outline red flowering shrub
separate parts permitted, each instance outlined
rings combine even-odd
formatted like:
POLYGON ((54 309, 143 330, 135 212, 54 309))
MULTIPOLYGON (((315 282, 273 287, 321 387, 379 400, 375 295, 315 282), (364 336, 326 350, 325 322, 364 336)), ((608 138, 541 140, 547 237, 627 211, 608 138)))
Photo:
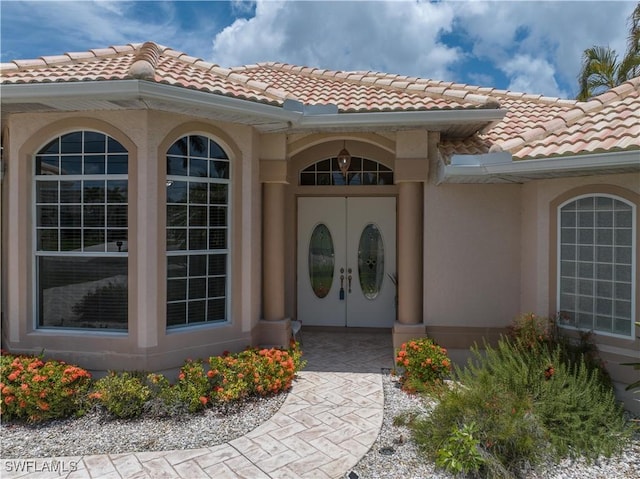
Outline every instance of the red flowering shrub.
POLYGON ((442 380, 448 375, 451 369, 451 361, 447 355, 447 350, 434 343, 430 338, 420 338, 402 344, 396 355, 395 362, 404 371, 400 379, 404 390, 410 392, 423 391, 427 389, 434 383, 442 380))
POLYGON ((81 368, 60 361, 44 360, 40 357, 26 356, 15 356, 3 352, 0 363, 0 389, 2 400, 0 404, 0 416, 4 419, 25 419, 31 422, 38 422, 50 419, 65 417, 75 414, 82 414, 82 410, 91 382, 91 376, 89 372, 81 368))

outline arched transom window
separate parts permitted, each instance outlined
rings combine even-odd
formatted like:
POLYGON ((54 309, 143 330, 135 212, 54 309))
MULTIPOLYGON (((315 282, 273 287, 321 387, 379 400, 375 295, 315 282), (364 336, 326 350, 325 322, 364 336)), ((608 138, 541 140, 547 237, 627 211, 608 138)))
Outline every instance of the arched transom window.
POLYGON ((314 186, 327 185, 331 186, 352 185, 393 185, 393 170, 376 161, 360 157, 352 157, 349 168, 345 176, 339 168, 337 157, 333 157, 319 161, 311 165, 300 172, 299 184, 303 186, 314 186))

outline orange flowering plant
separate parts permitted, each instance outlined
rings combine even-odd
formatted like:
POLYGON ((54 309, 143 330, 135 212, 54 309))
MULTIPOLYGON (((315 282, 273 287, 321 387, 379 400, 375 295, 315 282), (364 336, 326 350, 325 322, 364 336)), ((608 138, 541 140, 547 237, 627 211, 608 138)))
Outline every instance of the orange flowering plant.
POLYGON ((3 353, 0 362, 0 391, 1 395, 0 410, 0 416, 4 419, 25 419, 30 422, 38 422, 56 418, 66 417, 75 414, 81 415, 91 383, 91 376, 89 372, 76 366, 67 364, 61 361, 46 360, 38 356, 19 356, 3 353))
POLYGON ((403 371, 400 379, 404 390, 409 392, 424 391, 428 389, 433 383, 440 381, 447 377, 451 370, 451 361, 447 355, 447 350, 436 344, 431 338, 419 338, 402 344, 396 355, 395 362, 403 371))
POLYGON ((297 342, 292 341, 288 350, 274 348, 268 349, 262 349, 250 348, 240 353, 213 357, 209 358, 210 369, 207 373, 211 387, 211 400, 217 402, 225 402, 253 395, 263 396, 280 393, 289 389, 296 374, 305 364, 301 357, 302 353, 297 342))

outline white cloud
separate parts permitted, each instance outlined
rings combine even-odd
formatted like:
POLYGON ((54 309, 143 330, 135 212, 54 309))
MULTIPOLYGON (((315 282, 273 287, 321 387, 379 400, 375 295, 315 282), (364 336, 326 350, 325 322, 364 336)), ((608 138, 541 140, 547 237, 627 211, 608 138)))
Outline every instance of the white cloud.
POLYGON ((537 93, 542 92, 549 96, 566 97, 568 94, 560 89, 555 79, 555 69, 550 63, 543 59, 537 58, 533 58, 527 55, 518 55, 507 62, 501 67, 510 79, 510 83, 507 88, 512 91, 537 93))
POLYGON ((450 74, 449 66, 460 59, 461 52, 438 41, 439 32, 450 30, 453 19, 453 8, 447 4, 396 2, 257 2, 255 16, 249 19, 239 19, 216 35, 213 42, 213 61, 225 65, 238 65, 271 60, 325 68, 349 70, 376 70, 441 78, 450 74))

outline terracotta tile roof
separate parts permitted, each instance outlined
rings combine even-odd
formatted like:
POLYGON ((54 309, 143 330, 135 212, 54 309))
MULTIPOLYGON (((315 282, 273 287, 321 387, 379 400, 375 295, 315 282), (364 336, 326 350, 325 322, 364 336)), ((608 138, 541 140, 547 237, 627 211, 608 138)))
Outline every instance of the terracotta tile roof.
POLYGON ((341 112, 362 112, 476 108, 497 108, 488 97, 457 89, 451 84, 377 73, 329 71, 283 64, 268 63, 228 69, 151 42, 134 44, 28 60, 18 60, 0 65, 3 84, 120 80, 136 78, 259 102, 282 105, 285 99, 294 99, 307 104, 336 104, 341 112))
POLYGON ((587 102, 582 102, 469 85, 367 71, 348 72, 318 69, 271 62, 232 68, 225 68, 151 42, 147 42, 17 61, 0 64, 1 84, 68 82, 139 79, 262 103, 283 106, 285 99, 292 99, 308 104, 336 104, 341 113, 364 112, 500 108, 508 110, 505 118, 476 135, 466 139, 442 137, 440 149, 445 159, 454 154, 478 154, 493 151, 510 151, 516 159, 528 159, 608 151, 640 149, 640 76, 587 102))

